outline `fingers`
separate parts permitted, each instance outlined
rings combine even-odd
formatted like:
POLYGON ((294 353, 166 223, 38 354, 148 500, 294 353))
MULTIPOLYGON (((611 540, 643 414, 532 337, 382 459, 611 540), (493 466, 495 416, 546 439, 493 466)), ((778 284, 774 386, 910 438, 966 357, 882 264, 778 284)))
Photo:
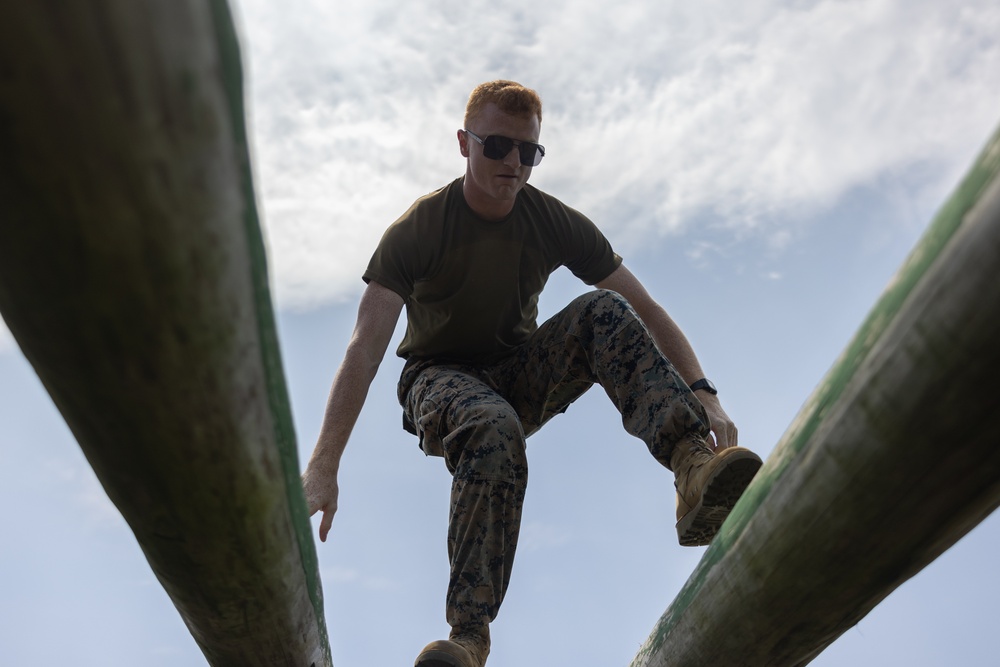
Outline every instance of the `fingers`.
POLYGON ((714 451, 719 448, 716 438, 713 432, 710 432, 706 435, 705 440, 706 444, 714 451))
POLYGON ((322 515, 319 530, 320 541, 325 542, 332 525, 333 518, 337 510, 337 490, 335 482, 331 492, 328 488, 325 493, 322 489, 317 489, 314 481, 308 474, 303 476, 303 481, 308 513, 310 517, 321 511, 322 515))
POLYGON ((721 425, 714 433, 717 444, 717 449, 724 449, 737 446, 738 436, 736 427, 730 422, 721 425))
POLYGON ((716 444, 716 451, 725 449, 730 446, 725 430, 721 429, 715 432, 714 433, 716 444))
POLYGON ((323 516, 319 530, 320 541, 325 542, 331 528, 334 515, 334 511, 323 511, 323 516))
POLYGON ((725 424, 715 432, 715 439, 719 444, 719 449, 725 449, 730 446, 729 441, 729 430, 727 429, 725 424))
POLYGON ((318 511, 322 511, 322 517, 319 528, 319 536, 321 541, 325 542, 331 528, 334 516, 337 510, 337 503, 335 499, 332 503, 323 505, 317 501, 314 508, 314 501, 309 501, 311 517, 318 511))
POLYGON ((710 415, 710 423, 709 425, 710 433, 707 439, 710 445, 715 450, 722 450, 730 446, 728 435, 728 427, 732 424, 727 420, 718 418, 716 415, 710 415))
POLYGON ((737 446, 738 438, 738 434, 736 426, 717 402, 708 402, 705 407, 709 418, 709 426, 715 441, 715 449, 720 450, 737 446))

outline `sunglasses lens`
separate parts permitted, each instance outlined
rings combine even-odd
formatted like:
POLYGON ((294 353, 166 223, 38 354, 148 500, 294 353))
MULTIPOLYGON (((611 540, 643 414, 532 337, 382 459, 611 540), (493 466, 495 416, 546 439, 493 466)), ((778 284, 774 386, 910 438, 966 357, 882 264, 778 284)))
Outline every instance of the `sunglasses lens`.
POLYGON ((484 156, 489 159, 502 160, 509 154, 514 145, 513 140, 506 137, 494 135, 491 135, 486 137, 483 143, 484 149, 484 156))
MULTIPOLYGON (((489 159, 504 160, 515 146, 515 141, 507 137, 496 135, 490 135, 483 140, 484 156, 489 159)), ((525 166, 537 166, 544 155, 544 148, 538 144, 527 142, 522 142, 517 145, 520 163, 525 166)))
POLYGON ((521 164, 525 166, 537 166, 544 155, 544 150, 540 145, 531 143, 521 143, 519 146, 519 156, 521 164))

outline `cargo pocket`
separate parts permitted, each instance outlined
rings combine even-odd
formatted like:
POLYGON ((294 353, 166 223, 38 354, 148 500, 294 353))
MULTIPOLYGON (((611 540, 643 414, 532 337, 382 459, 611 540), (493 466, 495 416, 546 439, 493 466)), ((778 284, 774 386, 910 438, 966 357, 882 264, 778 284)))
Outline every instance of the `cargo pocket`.
POLYGON ((444 450, 441 432, 442 409, 435 401, 425 400, 420 403, 420 414, 416 415, 416 428, 419 439, 420 448, 427 456, 444 456, 444 450))
POLYGON ((421 374, 411 387, 407 395, 405 407, 407 419, 412 423, 415 433, 418 437, 421 450, 428 456, 444 456, 444 450, 441 431, 444 405, 426 395, 428 382, 425 374, 421 374))

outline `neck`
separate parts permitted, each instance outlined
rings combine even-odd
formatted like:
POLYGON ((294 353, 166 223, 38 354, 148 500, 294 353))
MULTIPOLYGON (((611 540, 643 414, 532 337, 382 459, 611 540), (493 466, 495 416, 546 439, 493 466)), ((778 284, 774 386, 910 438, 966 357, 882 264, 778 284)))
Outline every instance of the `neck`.
POLYGON ((463 196, 470 209, 478 216, 486 220, 496 221, 507 217, 511 212, 516 202, 516 196, 511 199, 497 199, 487 196, 476 190, 474 186, 470 186, 468 177, 463 183, 463 196))

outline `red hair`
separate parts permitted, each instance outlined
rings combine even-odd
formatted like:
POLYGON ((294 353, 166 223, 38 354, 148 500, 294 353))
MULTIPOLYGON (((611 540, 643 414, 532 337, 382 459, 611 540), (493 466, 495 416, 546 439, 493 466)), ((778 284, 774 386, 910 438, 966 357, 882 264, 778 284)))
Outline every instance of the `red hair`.
POLYGON ((503 112, 510 115, 521 116, 536 115, 540 124, 542 119, 542 102, 537 92, 512 81, 504 80, 498 80, 481 84, 472 91, 467 104, 464 122, 467 129, 470 123, 488 104, 493 103, 503 112))

